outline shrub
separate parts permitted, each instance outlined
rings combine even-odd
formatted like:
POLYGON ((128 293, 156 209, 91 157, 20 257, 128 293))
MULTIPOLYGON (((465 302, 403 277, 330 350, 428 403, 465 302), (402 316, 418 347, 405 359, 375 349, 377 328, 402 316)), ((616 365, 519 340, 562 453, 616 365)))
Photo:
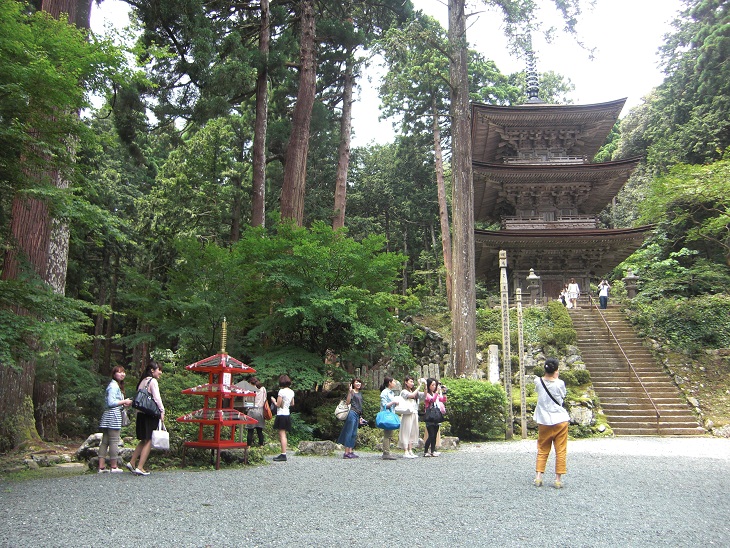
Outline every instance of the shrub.
POLYGON ((696 353, 703 349, 725 348, 730 347, 730 297, 726 295, 706 295, 690 299, 676 298, 669 298, 649 303, 638 303, 633 306, 632 318, 644 332, 665 339, 675 348, 682 348, 691 354, 696 353))
POLYGON ((568 370, 560 372, 560 379, 562 379, 567 386, 576 386, 577 384, 575 376, 573 371, 568 370))
POLYGON ((452 434, 464 440, 480 440, 493 439, 503 436, 504 430, 504 409, 506 398, 503 388, 498 384, 493 384, 486 381, 467 379, 444 379, 443 383, 448 387, 447 418, 450 423, 452 434))
POLYGON ((591 382, 591 376, 589 370, 579 370, 577 369, 572 371, 576 381, 577 385, 580 386, 588 384, 591 382))

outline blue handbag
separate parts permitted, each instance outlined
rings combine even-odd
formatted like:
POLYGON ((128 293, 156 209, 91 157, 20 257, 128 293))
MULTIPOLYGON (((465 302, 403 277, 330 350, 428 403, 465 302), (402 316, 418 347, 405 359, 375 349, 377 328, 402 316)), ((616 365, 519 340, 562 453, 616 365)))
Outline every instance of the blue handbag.
POLYGON ((377 413, 375 423, 377 428, 385 430, 396 430, 400 428, 400 419, 396 413, 391 409, 384 409, 377 413))

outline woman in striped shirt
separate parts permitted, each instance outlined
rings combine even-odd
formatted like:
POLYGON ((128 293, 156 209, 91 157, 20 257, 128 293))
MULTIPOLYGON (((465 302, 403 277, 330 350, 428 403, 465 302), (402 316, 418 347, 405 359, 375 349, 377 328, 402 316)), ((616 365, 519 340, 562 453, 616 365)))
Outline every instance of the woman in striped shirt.
POLYGON ((121 473, 121 469, 117 467, 118 448, 120 439, 120 433, 122 426, 122 418, 121 409, 131 405, 132 400, 124 397, 124 379, 126 375, 124 367, 118 366, 112 369, 111 380, 106 389, 106 408, 101 418, 99 425, 102 431, 102 439, 99 447, 98 458, 98 473, 110 472, 121 473), (106 468, 106 462, 107 456, 110 462, 111 470, 106 468))

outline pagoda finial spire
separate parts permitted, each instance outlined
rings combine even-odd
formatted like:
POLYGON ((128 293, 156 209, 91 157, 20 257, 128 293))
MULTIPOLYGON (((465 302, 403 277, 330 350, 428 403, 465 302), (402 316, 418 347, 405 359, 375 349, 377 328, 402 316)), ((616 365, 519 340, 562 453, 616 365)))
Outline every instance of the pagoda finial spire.
POLYGON ((527 50, 527 63, 526 80, 527 104, 544 103, 539 97, 539 83, 538 74, 536 68, 536 60, 534 51, 532 45, 531 35, 528 35, 527 50))
POLYGON ((226 317, 223 317, 222 325, 221 340, 221 347, 220 354, 226 354, 227 332, 227 322, 226 317))

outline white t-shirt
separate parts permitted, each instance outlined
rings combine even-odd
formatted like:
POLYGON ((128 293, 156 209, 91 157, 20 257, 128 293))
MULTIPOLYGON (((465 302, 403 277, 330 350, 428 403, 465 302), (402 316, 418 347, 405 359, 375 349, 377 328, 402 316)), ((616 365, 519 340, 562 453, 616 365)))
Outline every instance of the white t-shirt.
POLYGON ((278 397, 281 397, 282 401, 282 405, 277 410, 277 415, 287 416, 290 415, 290 405, 295 395, 293 390, 287 387, 285 388, 281 388, 278 393, 278 397))

